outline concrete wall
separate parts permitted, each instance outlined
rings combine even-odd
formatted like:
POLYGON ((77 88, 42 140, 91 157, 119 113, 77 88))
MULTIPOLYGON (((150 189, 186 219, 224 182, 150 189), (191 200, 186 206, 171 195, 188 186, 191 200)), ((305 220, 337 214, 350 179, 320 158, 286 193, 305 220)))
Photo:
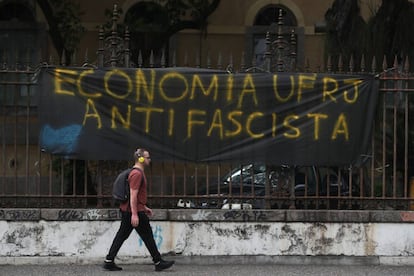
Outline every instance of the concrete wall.
MULTIPOLYGON (((178 210, 155 210, 156 215, 151 223, 157 244, 163 254, 186 256, 323 256, 363 256, 414 257, 414 212, 398 211, 309 211, 281 210, 212 210, 180 209, 178 210)), ((119 226, 119 215, 116 209, 26 209, 0 209, 0 263, 15 263, 18 257, 71 257, 84 262, 104 258, 119 226)), ((135 231, 126 242, 119 253, 120 261, 138 257, 148 257, 147 250, 135 231)))

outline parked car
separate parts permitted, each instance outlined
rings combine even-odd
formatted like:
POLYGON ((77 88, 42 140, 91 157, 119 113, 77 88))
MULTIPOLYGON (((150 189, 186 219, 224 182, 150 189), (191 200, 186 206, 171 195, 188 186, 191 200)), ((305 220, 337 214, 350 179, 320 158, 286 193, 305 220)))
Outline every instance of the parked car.
POLYGON ((235 206, 245 209, 249 209, 249 203, 251 208, 263 208, 264 204, 262 197, 266 195, 266 189, 268 189, 268 194, 280 198, 289 198, 293 191, 296 198, 319 196, 327 196, 329 191, 330 197, 349 195, 349 189, 347 175, 336 168, 321 168, 314 166, 272 166, 260 163, 256 164, 252 163, 235 168, 221 178, 219 183, 209 186, 208 192, 202 189, 199 190, 199 195, 206 195, 205 200, 202 200, 197 204, 193 202, 180 200, 178 207, 203 208, 230 208, 229 203, 229 198, 232 198, 232 203, 238 198, 235 206), (293 188, 291 183, 294 183, 293 188))
POLYGON ((248 164, 234 170, 225 176, 222 181, 222 186, 226 192, 232 190, 232 194, 244 195, 253 193, 257 196, 265 195, 266 189, 266 180, 269 184, 269 193, 284 196, 292 194, 292 184, 294 181, 293 190, 296 197, 305 196, 313 196, 318 195, 325 196, 329 193, 330 196, 340 195, 344 196, 349 193, 347 175, 336 168, 327 167, 321 168, 314 166, 271 166, 263 164, 248 164), (340 191, 338 195, 338 188, 340 191))

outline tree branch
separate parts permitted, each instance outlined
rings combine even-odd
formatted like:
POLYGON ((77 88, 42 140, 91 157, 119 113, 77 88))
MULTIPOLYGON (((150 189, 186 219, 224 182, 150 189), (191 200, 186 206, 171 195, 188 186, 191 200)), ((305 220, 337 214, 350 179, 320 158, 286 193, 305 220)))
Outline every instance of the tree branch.
POLYGON ((63 57, 62 56, 63 50, 65 49, 64 44, 64 40, 59 30, 58 25, 58 21, 54 15, 53 9, 48 0, 36 0, 43 12, 49 27, 49 33, 53 44, 58 54, 59 58, 63 57))

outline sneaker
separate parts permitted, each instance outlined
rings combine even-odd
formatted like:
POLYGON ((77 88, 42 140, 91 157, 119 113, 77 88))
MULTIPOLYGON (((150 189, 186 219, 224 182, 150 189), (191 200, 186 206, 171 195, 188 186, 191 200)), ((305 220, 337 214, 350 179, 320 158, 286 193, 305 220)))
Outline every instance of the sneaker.
POLYGON ((159 262, 155 263, 155 270, 158 271, 162 271, 162 270, 170 268, 175 262, 173 261, 166 261, 161 259, 159 262))
POLYGON ((116 265, 114 261, 112 260, 105 260, 103 268, 110 271, 118 271, 122 270, 122 268, 116 265))

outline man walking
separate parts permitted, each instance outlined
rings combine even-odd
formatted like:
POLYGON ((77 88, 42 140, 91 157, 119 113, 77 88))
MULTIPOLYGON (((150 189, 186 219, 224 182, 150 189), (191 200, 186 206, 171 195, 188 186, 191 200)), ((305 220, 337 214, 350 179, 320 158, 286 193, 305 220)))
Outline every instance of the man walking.
POLYGON ((129 236, 133 229, 135 229, 141 238, 152 257, 156 271, 161 271, 170 267, 174 264, 174 261, 166 261, 162 259, 155 242, 149 220, 148 216, 152 216, 153 213, 151 209, 146 206, 147 200, 147 180, 143 169, 151 164, 151 160, 149 152, 145 149, 137 149, 134 154, 134 159, 135 163, 128 177, 128 179, 130 186, 130 199, 127 201, 120 204, 121 218, 121 224, 112 244, 104 263, 104 269, 112 271, 122 270, 122 268, 115 264, 114 260, 123 243, 129 236))

